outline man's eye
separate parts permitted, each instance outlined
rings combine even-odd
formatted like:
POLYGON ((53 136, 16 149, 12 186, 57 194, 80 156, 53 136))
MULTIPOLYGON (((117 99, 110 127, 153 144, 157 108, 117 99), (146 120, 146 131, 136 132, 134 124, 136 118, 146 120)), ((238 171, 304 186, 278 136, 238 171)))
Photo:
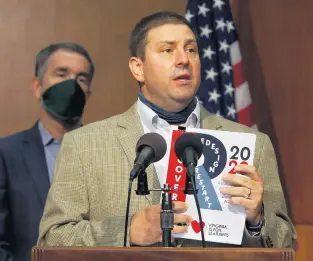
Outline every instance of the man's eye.
POLYGON ((196 52, 196 49, 192 48, 188 48, 187 51, 188 52, 192 53, 196 52))
POLYGON ((162 52, 169 53, 173 51, 169 48, 167 48, 162 51, 162 52))
POLYGON ((78 77, 77 81, 86 85, 89 83, 87 78, 85 77, 78 77))
POLYGON ((55 74, 59 77, 65 77, 66 75, 66 73, 62 72, 58 72, 55 74))

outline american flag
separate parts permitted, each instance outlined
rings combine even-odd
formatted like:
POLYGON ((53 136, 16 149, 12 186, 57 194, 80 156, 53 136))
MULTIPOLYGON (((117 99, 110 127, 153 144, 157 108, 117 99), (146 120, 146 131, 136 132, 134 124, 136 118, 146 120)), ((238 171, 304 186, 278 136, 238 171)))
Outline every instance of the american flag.
POLYGON ((228 0, 189 0, 185 17, 192 25, 198 34, 199 42, 199 52, 202 68, 201 75, 202 81, 197 96, 203 105, 209 112, 220 115, 226 118, 248 126, 255 126, 252 117, 252 102, 249 90, 249 86, 244 76, 242 65, 242 59, 237 38, 237 36, 232 17, 230 5, 228 0))

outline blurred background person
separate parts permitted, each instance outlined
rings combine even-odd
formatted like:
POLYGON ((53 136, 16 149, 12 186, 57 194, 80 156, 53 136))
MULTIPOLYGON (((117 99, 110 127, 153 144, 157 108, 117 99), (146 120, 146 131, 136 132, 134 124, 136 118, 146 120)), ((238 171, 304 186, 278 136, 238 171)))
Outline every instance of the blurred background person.
POLYGON ((52 178, 55 160, 58 154, 64 134, 81 126, 81 120, 87 100, 91 93, 91 83, 94 73, 94 64, 85 48, 75 43, 69 42, 52 44, 40 51, 36 58, 35 75, 32 81, 32 91, 40 103, 40 116, 34 126, 27 130, 9 136, 0 140, 0 260, 28 261, 31 257, 31 249, 37 242, 39 224, 52 178))

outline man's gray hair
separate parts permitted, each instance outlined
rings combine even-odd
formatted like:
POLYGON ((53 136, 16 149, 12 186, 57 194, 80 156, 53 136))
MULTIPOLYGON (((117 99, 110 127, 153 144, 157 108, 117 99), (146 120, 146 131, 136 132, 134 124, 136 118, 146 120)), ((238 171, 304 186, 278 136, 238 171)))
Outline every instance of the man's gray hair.
POLYGON ((45 73, 47 69, 47 63, 50 56, 55 52, 59 50, 64 50, 69 51, 80 54, 81 55, 86 58, 90 65, 90 81, 93 79, 95 68, 90 56, 89 55, 86 49, 80 45, 72 42, 62 42, 58 43, 52 44, 43 49, 37 54, 36 59, 35 72, 35 76, 42 82, 45 73))

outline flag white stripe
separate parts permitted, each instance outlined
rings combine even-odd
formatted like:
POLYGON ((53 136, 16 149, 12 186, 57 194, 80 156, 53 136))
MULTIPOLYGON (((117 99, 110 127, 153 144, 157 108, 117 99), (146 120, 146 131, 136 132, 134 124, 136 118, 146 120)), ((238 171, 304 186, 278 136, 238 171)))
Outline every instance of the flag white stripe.
POLYGON ((237 111, 238 112, 252 103, 251 95, 250 95, 248 82, 245 82, 239 86, 235 88, 235 103, 237 111))
POLYGON ((240 62, 241 62, 242 58, 242 56, 240 50, 238 41, 235 41, 232 45, 231 43, 230 49, 230 53, 231 61, 232 65, 234 65, 240 62))

